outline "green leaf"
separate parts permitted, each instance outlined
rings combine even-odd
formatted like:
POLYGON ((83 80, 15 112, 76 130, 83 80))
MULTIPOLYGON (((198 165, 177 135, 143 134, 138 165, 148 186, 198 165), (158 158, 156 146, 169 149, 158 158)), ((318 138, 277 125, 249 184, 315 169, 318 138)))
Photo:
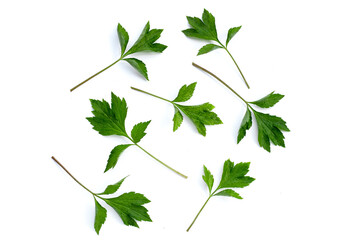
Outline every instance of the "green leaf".
POLYGON ((195 89, 197 83, 195 82, 187 86, 188 85, 183 85, 180 89, 177 96, 173 101, 174 102, 184 102, 189 100, 193 95, 193 93, 195 89))
POLYGON ((199 50, 197 55, 200 55, 205 54, 219 48, 223 48, 222 47, 215 44, 208 44, 204 46, 199 50))
POLYGON ((134 145, 132 144, 122 144, 124 145, 119 145, 115 147, 114 147, 109 156, 106 168, 104 172, 106 172, 112 168, 114 168, 117 163, 118 159, 122 152, 130 146, 134 145))
POLYGON ((146 51, 159 52, 163 52, 167 47, 168 46, 159 43, 155 43, 155 41, 159 39, 163 30, 164 29, 154 29, 150 30, 150 24, 148 21, 142 32, 137 40, 134 44, 128 51, 125 55, 129 55, 138 52, 146 51))
POLYGON ((212 104, 208 103, 204 103, 204 104, 192 106, 186 106, 178 104, 174 105, 179 108, 194 124, 201 135, 206 136, 206 130, 205 125, 213 125, 222 124, 222 120, 218 117, 216 113, 215 113, 211 111, 215 108, 212 104))
POLYGON ((237 26, 239 27, 234 27, 229 29, 228 32, 227 36, 226 45, 227 46, 230 41, 236 34, 241 28, 241 26, 237 26))
POLYGON ((88 117, 87 120, 93 125, 93 129, 99 132, 99 134, 106 136, 113 135, 127 136, 125 129, 125 120, 127 112, 127 107, 125 99, 121 99, 112 93, 112 104, 111 109, 109 103, 104 100, 101 101, 97 100, 90 99, 91 104, 93 109, 92 114, 93 112, 94 117, 88 117))
POLYGON ((285 121, 279 117, 267 114, 266 114, 253 110, 255 118, 257 122, 258 128, 258 139, 259 145, 269 152, 271 151, 270 148, 270 141, 275 145, 285 147, 284 136, 281 131, 290 131, 286 125, 285 121))
POLYGON ((255 179, 244 175, 248 174, 250 162, 243 163, 239 163, 234 166, 234 163, 229 160, 227 160, 224 164, 222 177, 219 185, 219 189, 224 188, 242 188, 248 186, 251 182, 255 180, 255 179))
POLYGON ((112 185, 108 185, 106 189, 101 193, 97 194, 100 195, 107 195, 115 193, 119 188, 123 182, 126 178, 125 176, 124 178, 119 181, 116 183, 112 185))
POLYGON ((99 232, 102 226, 105 222, 107 215, 107 210, 99 204, 95 198, 94 196, 95 204, 95 215, 94 228, 97 234, 99 235, 99 232))
POLYGON ((133 226, 138 227, 137 221, 147 221, 152 222, 147 212, 149 211, 141 205, 151 202, 143 195, 138 193, 132 192, 128 192, 130 193, 125 193, 119 196, 114 198, 104 199, 104 201, 116 211, 126 226, 130 226, 129 225, 133 226))
POLYGON ((242 121, 240 128, 238 132, 237 143, 238 143, 245 137, 246 133, 246 131, 250 129, 252 125, 252 121, 251 112, 249 108, 247 108, 247 110, 242 121))
POLYGON ((224 190, 214 195, 217 196, 224 196, 233 197, 239 199, 243 199, 238 193, 231 189, 228 189, 224 190))
POLYGON ((278 102, 284 97, 284 95, 278 94, 273 91, 274 92, 272 92, 266 96, 256 101, 250 102, 251 103, 257 105, 258 107, 265 108, 269 108, 273 106, 278 102))
POLYGON ((202 16, 202 20, 196 17, 189 17, 188 15, 187 19, 189 24, 192 28, 184 30, 183 31, 184 34, 189 37, 193 37, 202 39, 207 40, 211 40, 218 41, 217 32, 215 24, 215 20, 214 16, 205 9, 202 16))
POLYGON ((210 198, 214 196, 224 196, 233 197, 239 199, 243 199, 238 193, 233 190, 228 188, 240 188, 248 186, 251 182, 255 180, 255 179, 248 176, 244 176, 248 173, 250 162, 244 163, 239 163, 234 166, 234 163, 229 160, 224 162, 223 171, 222 177, 219 186, 212 192, 211 192, 213 185, 214 179, 212 175, 208 169, 204 165, 204 174, 202 177, 209 189, 209 196, 204 204, 187 230, 188 232, 198 217, 201 212, 206 205, 210 198), (222 191, 218 191, 224 188, 226 189, 222 191))
POLYGON ((204 181, 207 184, 209 191, 210 194, 213 186, 214 180, 213 176, 209 170, 204 166, 203 167, 204 171, 204 175, 202 177, 204 181))
POLYGON ((173 125, 173 132, 175 132, 180 126, 183 120, 183 117, 180 111, 175 107, 174 106, 175 112, 173 119, 174 124, 173 125))
POLYGON ((136 143, 140 142, 141 139, 146 135, 145 131, 149 124, 150 124, 151 120, 146 122, 141 122, 135 125, 134 126, 131 132, 131 136, 134 142, 136 143))
POLYGON ((125 51, 129 40, 129 36, 127 32, 120 24, 121 23, 118 23, 117 30, 119 40, 121 47, 121 55, 123 55, 125 51))
POLYGON ((208 28, 212 34, 217 40, 217 33, 215 21, 215 17, 208 11, 205 8, 202 15, 202 19, 204 23, 208 28))
POLYGON ((146 80, 149 80, 148 77, 146 65, 140 60, 135 58, 125 58, 127 59, 122 59, 126 61, 134 68, 143 76, 144 76, 146 80))

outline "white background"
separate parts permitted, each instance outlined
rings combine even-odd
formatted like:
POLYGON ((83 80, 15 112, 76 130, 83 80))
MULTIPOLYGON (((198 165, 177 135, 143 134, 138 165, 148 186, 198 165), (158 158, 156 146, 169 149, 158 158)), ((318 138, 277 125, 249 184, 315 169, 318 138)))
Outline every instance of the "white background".
POLYGON ((359 225, 360 221, 359 128, 358 100, 360 73, 359 1, 334 1, 119 1, 3 1, 0 5, 0 84, 1 113, 0 182, 1 189, 0 232, 1 239, 177 239, 223 238, 252 239, 360 239, 359 225), (160 159, 189 176, 186 180, 174 174, 134 147, 124 152, 115 168, 104 175, 103 171, 109 153, 115 145, 127 142, 122 137, 103 137, 93 130, 85 117, 91 116, 90 98, 110 100, 111 91, 127 100, 129 108, 127 122, 128 132, 135 123, 152 119, 141 145, 160 159), (276 106, 265 111, 285 119, 291 132, 285 134, 286 148, 272 146, 272 152, 268 153, 258 146, 256 125, 251 128, 241 144, 236 144, 236 136, 246 106, 231 93, 212 78, 191 66, 192 61, 212 70, 248 100, 257 100, 274 90, 286 96, 276 106), (53 155, 86 186, 96 192, 128 175, 119 192, 135 191, 142 193, 152 201, 147 206, 153 222, 139 222, 140 229, 125 226, 114 211, 108 207, 108 217, 98 237, 93 229, 94 205, 91 195, 74 182, 66 173, 50 159, 53 155), (128 31, 130 38, 129 46, 134 42, 149 19, 152 28, 165 28, 159 42, 169 46, 162 54, 137 54, 147 64, 150 81, 146 81, 125 62, 119 63, 72 93, 69 89, 92 74, 116 60, 120 51, 116 31, 118 21, 128 31), (131 85, 171 99, 175 97, 179 88, 194 81, 198 82, 195 94, 188 104, 198 104, 209 101, 216 106, 214 111, 223 119, 224 125, 207 127, 207 137, 201 136, 187 118, 177 132, 172 132, 173 108, 169 104, 131 90, 131 85), (212 198, 189 233, 185 231, 207 197, 207 189, 201 178, 203 164, 213 172, 216 186, 221 176, 223 162, 229 158, 234 162, 251 161, 251 169, 249 175, 257 179, 249 187, 238 190, 244 200, 222 197, 212 198), (251 87, 247 89, 226 52, 219 50, 197 57, 197 51, 205 42, 187 38, 180 31, 189 27, 185 16, 201 16, 204 6, 215 16, 220 40, 225 41, 228 28, 240 25, 244 26, 230 43, 229 48, 238 62, 251 87))

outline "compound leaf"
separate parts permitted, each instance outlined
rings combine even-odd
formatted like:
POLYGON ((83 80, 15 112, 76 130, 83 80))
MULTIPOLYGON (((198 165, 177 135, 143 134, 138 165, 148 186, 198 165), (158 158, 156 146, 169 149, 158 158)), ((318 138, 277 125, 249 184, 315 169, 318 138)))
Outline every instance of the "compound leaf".
POLYGON ((146 221, 150 222, 152 221, 150 217, 147 212, 149 211, 142 205, 151 202, 143 195, 138 193, 132 192, 128 192, 114 198, 104 199, 104 201, 116 211, 124 223, 125 225, 138 227, 137 221, 146 221))
POLYGON ((206 136, 206 130, 205 125, 213 125, 222 124, 222 122, 215 112, 211 112, 214 108, 213 104, 207 103, 203 103, 205 104, 190 106, 186 106, 178 104, 174 104, 192 121, 201 135, 206 136))
POLYGON ((126 136, 125 125, 125 120, 127 112, 127 107, 125 99, 121 99, 112 93, 112 102, 111 109, 109 103, 104 100, 100 101, 98 100, 90 99, 91 104, 93 108, 92 114, 93 112, 94 117, 88 117, 87 120, 93 125, 93 129, 99 132, 100 134, 105 136, 114 135, 126 136))
POLYGON ((202 16, 202 20, 196 17, 189 17, 188 15, 187 19, 189 24, 192 28, 184 30, 183 31, 184 34, 189 37, 193 37, 202 39, 207 40, 211 40, 218 41, 217 33, 214 16, 205 9, 202 16))
POLYGON ((148 21, 142 32, 137 40, 134 44, 128 51, 124 56, 129 55, 138 52, 146 51, 159 52, 163 52, 167 47, 168 46, 159 43, 155 43, 155 41, 159 39, 163 30, 164 29, 154 29, 150 30, 150 24, 148 21))
POLYGON ((258 139, 259 145, 269 152, 271 151, 270 148, 270 141, 275 145, 285 147, 284 136, 281 131, 290 131, 286 125, 285 121, 279 117, 267 114, 266 114, 253 110, 255 118, 257 122, 258 128, 258 139))
POLYGON ((251 182, 255 180, 255 179, 244 175, 248 174, 250 162, 244 163, 239 163, 234 166, 234 163, 229 160, 227 160, 224 164, 222 177, 219 185, 219 189, 224 188, 242 188, 248 186, 251 182))

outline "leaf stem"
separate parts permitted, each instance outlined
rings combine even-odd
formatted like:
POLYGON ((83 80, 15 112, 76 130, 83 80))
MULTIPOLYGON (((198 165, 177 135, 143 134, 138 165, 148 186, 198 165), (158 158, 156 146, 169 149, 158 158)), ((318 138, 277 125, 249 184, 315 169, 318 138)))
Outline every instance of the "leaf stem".
POLYGON ((157 161, 161 164, 174 172, 183 177, 186 179, 187 179, 187 176, 179 172, 166 164, 151 154, 139 145, 137 143, 133 142, 134 144, 135 145, 145 152, 147 154, 157 161))
POLYGON ((68 173, 69 176, 81 186, 90 193, 95 196, 99 197, 98 195, 94 193, 86 187, 73 176, 54 156, 50 157, 67 173, 68 173))
POLYGON ((250 89, 250 87, 245 78, 242 72, 234 58, 227 48, 228 47, 224 46, 221 42, 218 42, 226 51, 229 55, 233 61, 241 75, 248 89, 250 89))
POLYGON ((238 97, 247 104, 247 106, 251 107, 247 101, 243 98, 234 90, 227 84, 217 76, 208 70, 204 68, 193 62, 192 65, 197 68, 207 73, 212 76, 225 86, 231 91, 238 97))
POLYGON ((134 87, 131 87, 131 89, 147 94, 156 98, 160 99, 164 101, 166 101, 170 103, 174 103, 173 102, 169 100, 156 95, 145 91, 134 87))
POLYGON ((77 85, 71 89, 70 90, 71 93, 73 91, 82 85, 96 76, 109 68, 114 65, 118 62, 124 58, 122 57, 121 57, 114 62, 108 66, 96 73, 85 80, 77 85))
POLYGON ((213 194, 210 194, 208 198, 203 205, 199 211, 190 225, 187 229, 186 231, 188 232, 191 228, 195 222, 202 211, 206 205, 207 203, 213 195, 215 193, 211 193, 213 194))

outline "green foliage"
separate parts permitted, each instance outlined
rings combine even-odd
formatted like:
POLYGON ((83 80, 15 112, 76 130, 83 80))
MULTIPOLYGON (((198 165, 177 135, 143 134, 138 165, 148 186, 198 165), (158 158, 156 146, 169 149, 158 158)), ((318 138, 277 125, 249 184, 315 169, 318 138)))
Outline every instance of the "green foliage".
POLYGON ((124 144, 114 147, 109 156, 106 167, 105 172, 116 166, 119 157, 128 147, 133 145, 137 143, 146 135, 145 131, 147 126, 149 125, 150 121, 142 123, 136 124, 133 128, 131 132, 131 137, 127 134, 125 126, 125 121, 127 114, 127 110, 128 110, 126 102, 124 98, 120 98, 113 93, 111 93, 111 108, 109 103, 104 100, 100 101, 91 99, 90 101, 93 108, 93 117, 88 117, 87 120, 93 125, 93 129, 99 132, 99 134, 106 136, 113 135, 117 135, 125 137, 130 140, 134 144, 124 144))
POLYGON ((214 16, 205 9, 202 16, 202 20, 196 17, 189 17, 188 15, 187 19, 189 24, 192 28, 187 29, 182 31, 186 36, 191 37, 207 40, 211 40, 218 41, 217 32, 215 24, 215 20, 214 16))
POLYGON ((150 52, 156 52, 161 53, 168 47, 159 43, 155 43, 160 37, 163 29, 150 29, 150 24, 151 23, 147 22, 142 32, 135 43, 133 45, 127 52, 125 52, 129 38, 126 30, 119 25, 117 25, 121 27, 120 32, 118 26, 118 33, 122 51, 121 52, 121 59, 126 61, 135 69, 147 80, 149 80, 145 63, 138 59, 134 58, 124 58, 132 54, 145 51, 150 52))
POLYGON ((223 167, 223 171, 222 175, 221 180, 217 188, 212 192, 214 180, 213 176, 209 170, 204 166, 204 173, 202 177, 204 181, 207 185, 209 190, 209 196, 197 215, 187 230, 188 232, 192 226, 203 209, 209 200, 214 196, 223 196, 232 197, 238 199, 243 199, 238 193, 233 190, 233 188, 242 188, 247 186, 256 179, 245 175, 248 173, 250 164, 249 162, 241 162, 235 165, 230 160, 225 161, 223 167))
POLYGON ((94 228, 97 234, 99 234, 101 228, 104 223, 105 223, 107 215, 107 210, 99 204, 94 195, 95 207, 95 213, 94 228))
POLYGON ((118 24, 117 31, 120 44, 121 48, 121 55, 123 55, 124 54, 129 40, 129 36, 127 32, 120 24, 119 22, 118 24))
POLYGON ((213 186, 214 180, 214 178, 210 171, 204 166, 203 167, 204 171, 204 175, 202 177, 204 181, 207 184, 209 191, 210 194, 213 186))
POLYGON ((253 112, 257 122, 258 128, 258 141, 261 147, 265 149, 270 152, 270 141, 275 145, 285 147, 284 136, 281 131, 290 131, 287 127, 285 121, 279 117, 271 115, 258 112, 254 110, 253 112))
POLYGON ((226 44, 221 43, 218 37, 217 32, 215 21, 215 17, 208 11, 204 9, 201 19, 197 17, 191 17, 187 16, 187 20, 191 28, 182 31, 187 37, 200 39, 210 41, 214 41, 205 45, 199 50, 197 55, 202 55, 210 52, 216 49, 221 48, 225 50, 228 54, 236 66, 244 81, 247 87, 250 88, 244 76, 234 58, 231 54, 227 47, 229 42, 236 34, 240 30, 241 26, 232 28, 229 29, 227 35, 226 44))
POLYGON ((178 109, 179 108, 174 107, 175 111, 175 113, 173 119, 173 131, 175 132, 180 126, 183 121, 183 117, 181 113, 178 109))
POLYGON ((126 178, 125 176, 124 178, 117 182, 117 183, 110 185, 108 185, 106 189, 101 193, 97 194, 100 195, 107 195, 115 193, 120 187, 126 178))
POLYGON ((248 174, 250 162, 243 163, 239 163, 234 166, 234 163, 229 160, 226 160, 223 167, 223 172, 222 176, 218 189, 229 188, 242 188, 248 186, 255 179, 244 175, 248 174))
POLYGON ((150 202, 143 194, 132 192, 124 193, 118 197, 110 198, 104 198, 99 195, 111 194, 115 193, 119 188, 125 179, 124 177, 120 181, 113 185, 109 185, 104 191, 103 193, 99 194, 92 193, 94 197, 95 201, 95 221, 94 226, 95 230, 98 234, 102 226, 106 219, 106 209, 99 204, 95 197, 96 197, 102 200, 115 210, 121 218, 124 224, 128 226, 130 225, 132 226, 139 227, 136 221, 147 221, 152 222, 147 212, 149 211, 142 205, 150 202))
POLYGON ((150 24, 148 21, 142 32, 137 40, 134 44, 124 55, 125 56, 135 53, 140 52, 147 51, 158 52, 162 52, 168 47, 164 45, 159 43, 155 43, 155 41, 159 39, 163 30, 164 29, 154 29, 150 30, 150 24))
POLYGON ((110 153, 104 173, 111 169, 115 167, 118 161, 119 157, 128 147, 134 145, 132 144, 121 144, 123 145, 118 145, 115 147, 113 149, 110 153))
POLYGON ((132 89, 149 95, 160 99, 170 103, 175 107, 175 113, 173 119, 173 131, 176 131, 180 126, 183 120, 183 116, 181 112, 187 116, 195 126, 201 135, 206 136, 206 129, 205 125, 213 125, 222 124, 222 122, 215 112, 211 111, 215 108, 211 103, 206 103, 199 105, 193 105, 189 106, 183 105, 178 104, 178 102, 184 102, 189 100, 193 95, 196 86, 196 82, 189 85, 183 85, 180 89, 176 98, 172 101, 166 99, 145 91, 132 87, 132 89))
POLYGON ((84 189, 92 195, 94 199, 95 203, 95 210, 94 229, 98 235, 103 224, 105 223, 107 215, 107 210, 100 204, 98 200, 101 200, 106 203, 116 211, 119 215, 123 221, 125 225, 129 225, 133 226, 138 227, 137 221, 147 221, 152 222, 147 212, 148 211, 143 205, 150 202, 143 194, 133 192, 123 193, 122 195, 112 198, 105 198, 100 195, 106 195, 116 193, 124 181, 126 177, 122 179, 116 183, 112 185, 107 186, 105 190, 101 193, 97 194, 90 190, 81 183, 54 157, 51 157, 68 175, 84 189))
POLYGON ((201 135, 206 136, 206 130, 205 125, 213 125, 222 124, 222 120, 218 117, 216 113, 215 113, 211 111, 215 108, 212 104, 208 103, 203 103, 205 104, 190 106, 186 106, 178 104, 174 104, 177 108, 181 110, 193 123, 196 127, 198 131, 201 135))
POLYGON ((130 48, 127 52, 126 50, 128 45, 129 40, 129 36, 127 32, 124 27, 119 24, 117 26, 117 31, 118 37, 120 44, 121 50, 121 54, 119 58, 114 62, 108 66, 96 73, 71 89, 70 90, 71 92, 94 77, 111 67, 122 60, 127 62, 147 80, 149 80, 145 63, 140 60, 136 58, 124 58, 135 53, 142 52, 155 52, 160 53, 164 51, 168 46, 155 42, 160 38, 163 29, 150 29, 150 24, 151 23, 147 22, 142 32, 134 44, 130 48))
POLYGON ((215 44, 208 44, 204 46, 199 50, 197 55, 200 55, 205 54, 211 51, 215 50, 219 48, 223 48, 222 47, 215 44))
POLYGON ((251 112, 249 108, 248 107, 241 123, 241 125, 238 133, 237 142, 238 143, 245 137, 246 133, 246 131, 250 129, 252 125, 252 121, 251 112))
POLYGON ((230 28, 228 31, 226 43, 226 47, 230 41, 236 34, 241 28, 241 26, 238 27, 230 28))
POLYGON ((140 142, 141 139, 146 135, 145 131, 149 124, 150 124, 151 120, 146 122, 141 122, 135 125, 134 126, 131 132, 131 136, 134 142, 136 143, 140 142))
POLYGON ((224 190, 219 192, 214 195, 217 196, 224 196, 233 197, 238 199, 242 199, 242 198, 238 193, 231 189, 226 189, 224 190))
POLYGON ((258 129, 258 139, 259 145, 269 152, 271 151, 270 142, 277 146, 285 147, 284 136, 282 131, 290 131, 285 122, 282 118, 268 114, 261 113, 255 110, 249 104, 253 104, 259 107, 264 108, 268 108, 273 106, 285 96, 280 94, 275 94, 272 92, 266 96, 256 101, 251 102, 247 102, 247 110, 243 119, 238 133, 237 142, 238 144, 246 134, 246 131, 251 128, 252 122, 251 111, 252 111, 256 120, 258 129))
POLYGON ((195 82, 187 86, 186 84, 181 87, 179 91, 177 97, 171 102, 183 102, 187 101, 192 97, 197 83, 195 82))
POLYGON ((264 97, 256 101, 251 102, 249 103, 254 104, 258 106, 258 107, 265 108, 269 108, 273 106, 281 100, 284 96, 284 95, 279 94, 272 92, 271 93, 264 97))
POLYGON ((124 60, 126 61, 135 69, 143 76, 144 76, 146 80, 149 80, 148 77, 146 65, 140 60, 135 58, 126 58, 122 60, 124 60))
POLYGON ((151 202, 142 194, 132 192, 128 192, 114 198, 104 199, 103 200, 116 211, 122 220, 125 225, 139 227, 136 221, 146 221, 150 222, 152 221, 148 214, 148 210, 141 205, 151 202))
POLYGON ((94 130, 98 131, 102 135, 106 136, 113 135, 117 135, 122 136, 128 139, 132 144, 124 144, 114 147, 109 156, 105 170, 105 172, 115 167, 118 161, 119 156, 130 146, 135 145, 151 157, 171 170, 180 175, 186 178, 186 176, 180 173, 167 165, 158 159, 137 144, 141 141, 141 139, 146 135, 145 131, 151 121, 141 122, 135 125, 134 126, 131 132, 131 138, 127 133, 125 127, 125 121, 127 114, 127 110, 128 110, 125 98, 121 99, 113 93, 111 95, 111 108, 109 103, 104 100, 100 101, 91 99, 90 101, 93 108, 93 117, 88 117, 87 119, 92 125, 94 130))

